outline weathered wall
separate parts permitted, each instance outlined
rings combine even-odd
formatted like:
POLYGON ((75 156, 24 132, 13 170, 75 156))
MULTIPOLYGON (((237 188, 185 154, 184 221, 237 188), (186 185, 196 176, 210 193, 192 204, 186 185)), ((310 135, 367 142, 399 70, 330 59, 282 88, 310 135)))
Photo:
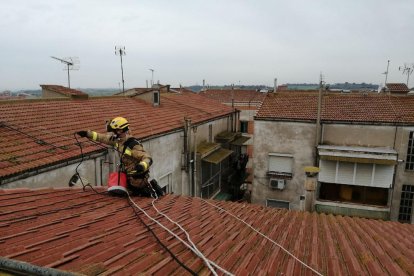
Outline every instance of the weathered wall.
POLYGON ((289 201, 291 209, 300 209, 300 195, 304 195, 304 184, 305 178, 304 167, 313 165, 314 157, 315 125, 307 123, 260 121, 255 121, 254 155, 253 162, 254 175, 252 195, 252 202, 266 205, 266 199, 272 199, 289 201), (276 190, 269 188, 269 181, 270 177, 266 175, 268 170, 268 153, 281 153, 293 155, 293 175, 291 180, 287 180, 286 185, 284 190, 276 190))
MULTIPOLYGON (((314 163, 315 124, 288 122, 255 121, 255 133, 254 146, 255 150, 254 163, 254 175, 252 201, 256 203, 266 204, 266 199, 273 199, 290 201, 292 209, 299 209, 299 196, 304 194, 303 186, 304 180, 303 167, 314 163), (292 180, 287 180, 286 190, 271 190, 268 186, 269 178, 266 174, 268 167, 268 156, 269 152, 293 154, 294 158, 293 175, 292 180)), ((324 124, 322 128, 322 135, 321 142, 326 145, 376 147, 388 147, 397 151, 399 161, 395 168, 394 186, 391 190, 390 197, 391 220, 397 220, 400 205, 402 184, 414 185, 414 172, 404 170, 407 152, 409 132, 414 131, 414 127, 403 127, 372 125, 330 124, 324 124)))
POLYGON ((187 195, 188 192, 185 186, 189 183, 183 183, 181 171, 181 161, 183 146, 183 132, 178 132, 156 138, 143 143, 144 148, 153 158, 153 164, 150 169, 150 174, 151 178, 155 179, 159 182, 161 178, 171 173, 172 179, 171 188, 174 193, 187 195))
POLYGON ((46 89, 42 89, 42 98, 67 98, 70 96, 62 95, 64 94, 54 92, 46 89))
POLYGON ((386 147, 393 148, 394 143, 395 131, 395 127, 391 126, 361 125, 354 125, 346 124, 348 125, 330 124, 323 124, 322 131, 322 139, 321 144, 333 145, 350 146, 373 147, 386 147))
MULTIPOLYGON (((29 188, 52 187, 68 187, 69 179, 75 174, 75 170, 79 163, 75 163, 70 165, 53 170, 45 172, 32 176, 12 182, 7 184, 1 185, 1 189, 18 188, 29 188)), ((101 158, 87 160, 82 162, 78 169, 79 174, 85 179, 94 185, 97 183, 97 179, 96 171, 101 169, 96 167, 99 166, 101 158)), ((104 180, 106 184, 106 177, 104 180)), ((98 180, 100 183, 100 178, 98 180)))

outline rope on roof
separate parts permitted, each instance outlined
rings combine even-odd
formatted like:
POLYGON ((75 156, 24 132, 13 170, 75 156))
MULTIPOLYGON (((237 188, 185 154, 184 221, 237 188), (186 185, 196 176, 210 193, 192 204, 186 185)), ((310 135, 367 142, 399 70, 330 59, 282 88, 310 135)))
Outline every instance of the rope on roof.
MULTIPOLYGON (((144 210, 135 203, 132 199, 128 192, 128 199, 132 204, 149 218, 149 219, 157 224, 166 231, 172 235, 181 242, 195 254, 202 259, 213 274, 213 275, 217 276, 218 275, 212 267, 213 266, 215 267, 227 275, 233 276, 233 274, 227 271, 212 261, 206 258, 195 246, 189 238, 189 234, 180 226, 179 226, 180 228, 186 235, 192 245, 189 244, 157 220, 152 217, 144 210)), ((154 207, 156 211, 165 217, 169 220, 177 225, 178 225, 180 225, 169 218, 164 214, 158 211, 154 204, 155 201, 158 200, 158 196, 156 194, 154 190, 152 191, 155 193, 155 197, 153 196, 152 206, 154 207)))
POLYGON ((296 260, 297 261, 316 274, 320 276, 324 276, 323 275, 305 263, 295 256, 281 245, 258 230, 248 223, 241 219, 235 215, 224 209, 201 198, 200 198, 202 201, 222 211, 223 211, 229 215, 240 221, 246 225, 254 231, 280 248, 286 253, 296 260))

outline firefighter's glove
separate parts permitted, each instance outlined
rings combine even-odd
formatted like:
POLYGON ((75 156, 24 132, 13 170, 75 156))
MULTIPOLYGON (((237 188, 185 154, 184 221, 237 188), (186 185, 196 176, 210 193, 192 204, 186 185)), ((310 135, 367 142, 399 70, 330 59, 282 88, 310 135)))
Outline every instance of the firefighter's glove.
POLYGON ((76 132, 76 134, 80 136, 81 137, 87 137, 87 131, 83 130, 81 131, 76 132))
POLYGON ((136 165, 135 169, 137 174, 141 174, 145 172, 146 170, 147 172, 148 167, 147 163, 142 161, 141 163, 140 161, 140 163, 136 165))

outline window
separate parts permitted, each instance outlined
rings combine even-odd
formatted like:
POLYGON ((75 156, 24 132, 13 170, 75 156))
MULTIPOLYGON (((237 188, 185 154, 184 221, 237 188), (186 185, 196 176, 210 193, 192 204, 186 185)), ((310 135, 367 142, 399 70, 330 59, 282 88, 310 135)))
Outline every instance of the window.
POLYGON ((204 161, 202 161, 202 174, 201 197, 204 198, 210 198, 216 193, 220 190, 220 184, 221 186, 220 179, 221 181, 220 174, 221 172, 220 163, 216 164, 204 161))
POLYGON ((290 209, 290 202, 288 201, 279 200, 271 199, 267 199, 266 202, 266 206, 268 207, 281 208, 286 209, 290 209))
POLYGON ((293 155, 288 154, 269 153, 269 159, 268 170, 269 174, 273 174, 278 175, 283 174, 292 176, 293 155))
POLYGON ((401 222, 410 223, 413 211, 414 190, 414 185, 403 185, 402 190, 401 197, 398 220, 401 222))
POLYGON ((359 204, 365 204, 381 206, 387 206, 389 189, 385 188, 348 185, 344 185, 332 183, 325 183, 321 182, 319 192, 319 199, 332 201, 349 202, 359 204))
POLYGON ((157 91, 153 93, 153 102, 154 106, 158 106, 159 104, 159 92, 157 91))
POLYGON ((318 176, 318 181, 323 182, 341 184, 387 188, 392 187, 393 180, 394 166, 392 165, 387 165, 368 163, 357 163, 327 160, 321 159, 319 164, 320 172, 318 176))
POLYGON ((244 133, 248 133, 248 121, 240 121, 240 132, 244 133))
POLYGON ((209 142, 211 143, 213 139, 213 135, 211 134, 213 133, 212 128, 212 124, 209 124, 209 142))
POLYGON ((411 131, 409 135, 408 145, 406 161, 406 170, 414 171, 414 131, 411 131))
POLYGON ((159 179, 159 185, 165 193, 171 193, 173 192, 172 187, 172 173, 169 173, 163 176, 159 179))

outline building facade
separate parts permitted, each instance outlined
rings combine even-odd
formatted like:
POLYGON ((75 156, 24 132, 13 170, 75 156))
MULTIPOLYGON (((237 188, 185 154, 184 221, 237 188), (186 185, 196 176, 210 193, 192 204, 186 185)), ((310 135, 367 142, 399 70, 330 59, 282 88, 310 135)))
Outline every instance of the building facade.
MULTIPOLYGON (((117 171, 119 155, 112 148, 94 144, 86 139, 74 136, 75 132, 84 129, 88 129, 100 132, 105 132, 105 121, 117 116, 122 116, 129 119, 131 134, 142 142, 144 149, 150 153, 154 161, 150 171, 151 178, 156 179, 166 192, 187 195, 201 195, 202 183, 197 181, 206 173, 196 167, 197 145, 214 137, 223 132, 235 132, 237 126, 238 112, 229 107, 189 92, 174 92, 155 90, 137 95, 125 96, 90 97, 75 98, 70 95, 65 98, 53 98, 25 101, 9 101, 0 103, 0 139, 5 142, 0 154, 0 164, 1 168, 0 182, 1 188, 44 187, 67 186, 72 176, 78 171, 84 183, 98 186, 106 185, 109 172, 117 171)), ((229 149, 228 156, 213 160, 220 166, 228 161, 233 152, 229 149)), ((219 144, 209 155, 225 149, 219 144)), ((213 193, 219 193, 222 186, 221 181, 213 193)), ((214 196, 211 192, 207 197, 214 196)), ((64 91, 64 87, 58 87, 64 91)))
POLYGON ((380 95, 324 95, 321 99, 320 125, 317 124, 318 94, 288 94, 270 94, 265 100, 255 119, 255 135, 254 146, 257 153, 254 158, 255 172, 252 201, 264 205, 329 213, 413 222, 413 180, 414 172, 411 159, 413 150, 412 139, 414 124, 412 113, 414 109, 414 99, 410 96, 380 95), (307 185, 308 177, 305 171, 308 166, 319 167, 316 186, 307 185))

